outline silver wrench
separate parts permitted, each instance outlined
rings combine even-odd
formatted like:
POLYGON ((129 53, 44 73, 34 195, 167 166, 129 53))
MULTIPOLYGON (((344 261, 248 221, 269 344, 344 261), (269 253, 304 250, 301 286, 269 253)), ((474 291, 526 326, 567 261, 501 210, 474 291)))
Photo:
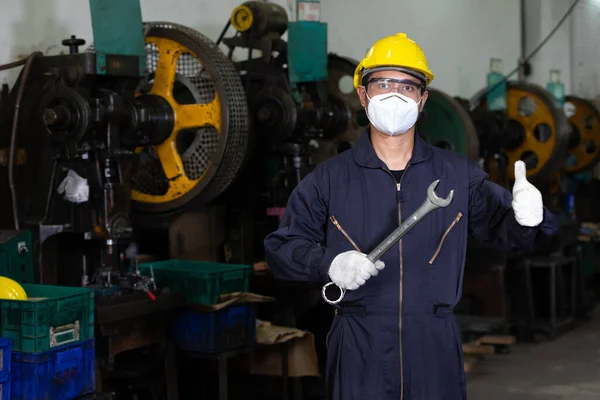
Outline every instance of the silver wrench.
MULTIPOLYGON (((446 199, 437 196, 435 190, 440 180, 438 179, 430 184, 427 190, 427 197, 420 207, 414 212, 397 228, 372 251, 367 257, 368 260, 374 263, 388 250, 396 243, 419 221, 431 212, 439 208, 447 207, 453 199, 454 191, 452 189, 446 199)), ((330 282, 323 286, 322 291, 322 297, 328 303, 333 305, 339 303, 344 297, 346 290, 338 286, 341 294, 339 298, 335 300, 329 300, 326 295, 326 288, 336 283, 330 282)))

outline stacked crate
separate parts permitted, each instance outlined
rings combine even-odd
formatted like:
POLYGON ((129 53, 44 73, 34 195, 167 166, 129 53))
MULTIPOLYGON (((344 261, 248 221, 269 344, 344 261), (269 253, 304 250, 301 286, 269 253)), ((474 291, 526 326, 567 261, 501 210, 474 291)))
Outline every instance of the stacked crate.
POLYGON ((214 353, 235 348, 254 345, 256 340, 256 304, 235 304, 216 310, 207 310, 207 306, 216 305, 221 295, 239 292, 248 292, 252 266, 181 260, 170 260, 143 264, 139 268, 144 275, 152 268, 157 285, 168 288, 173 292, 183 294, 187 304, 175 317, 172 334, 175 344, 179 349, 203 353, 214 353))
POLYGON ((11 393, 11 363, 12 341, 6 338, 0 338, 0 400, 9 400, 11 393))
POLYGON ((75 399, 82 395, 95 391, 94 297, 93 291, 84 288, 29 284, 21 284, 28 297, 27 301, 0 299, 0 337, 13 342, 10 357, 3 353, 3 363, 10 361, 10 398, 22 400, 29 399, 75 399))

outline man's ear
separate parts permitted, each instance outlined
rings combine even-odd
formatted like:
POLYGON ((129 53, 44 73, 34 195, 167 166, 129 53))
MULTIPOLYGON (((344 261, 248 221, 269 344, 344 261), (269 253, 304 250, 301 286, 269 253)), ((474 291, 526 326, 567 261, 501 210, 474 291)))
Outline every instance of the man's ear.
POLYGON ((425 91, 422 95, 420 104, 419 105, 419 112, 422 112, 423 109, 427 100, 428 96, 428 91, 425 91))
POLYGON ((360 86, 356 89, 360 100, 361 104, 363 108, 367 106, 367 101, 366 90, 364 86, 360 86))

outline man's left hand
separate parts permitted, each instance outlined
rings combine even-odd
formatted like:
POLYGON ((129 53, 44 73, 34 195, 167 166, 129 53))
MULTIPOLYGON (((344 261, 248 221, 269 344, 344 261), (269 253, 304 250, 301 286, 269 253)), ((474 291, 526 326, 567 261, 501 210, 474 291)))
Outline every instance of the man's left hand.
POLYGON ((543 206, 542 196, 539 190, 529 182, 526 177, 526 167, 524 161, 517 161, 515 164, 515 182, 513 188, 513 198, 512 205, 517 222, 522 226, 533 227, 538 226, 543 220, 543 215, 544 211, 543 206))

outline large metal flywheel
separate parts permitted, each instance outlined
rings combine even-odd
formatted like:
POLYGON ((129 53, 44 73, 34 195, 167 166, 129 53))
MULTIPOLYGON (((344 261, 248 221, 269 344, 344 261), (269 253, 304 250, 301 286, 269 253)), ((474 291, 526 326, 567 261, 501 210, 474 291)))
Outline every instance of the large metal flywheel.
POLYGON ((369 125, 369 121, 365 111, 360 102, 360 99, 353 84, 354 72, 359 63, 352 59, 334 54, 329 54, 328 59, 328 93, 330 97, 330 101, 333 100, 336 113, 343 122, 334 132, 336 140, 343 140, 353 142, 362 134, 369 125))
POLYGON ((435 146, 453 151, 464 155, 473 160, 477 160, 479 153, 479 142, 476 129, 466 109, 456 100, 443 92, 429 87, 428 92, 428 97, 417 125, 417 130, 425 140, 435 146))
MULTIPOLYGON (((527 177, 537 182, 549 181, 553 175, 563 164, 571 131, 566 116, 551 94, 540 86, 531 83, 508 81, 506 94, 508 125, 506 133, 504 153, 507 157, 508 165, 512 166, 517 160, 523 160, 527 168, 527 177)), ((514 180, 514 168, 510 167, 506 170, 509 180, 514 180)), ((485 102, 479 106, 485 107, 485 102)), ((481 94, 487 89, 482 89, 481 94)))
POLYGON ((593 168, 600 160, 600 113, 595 105, 591 102, 585 99, 574 96, 566 96, 565 101, 565 112, 569 118, 569 122, 571 126, 571 134, 568 146, 568 152, 563 167, 563 171, 570 173, 579 173, 593 168))
POLYGON ((338 152, 355 144, 356 141, 369 125, 369 121, 361 104, 360 99, 353 85, 353 76, 358 63, 354 60, 334 54, 328 54, 328 71, 327 94, 331 114, 328 125, 324 132, 324 138, 318 140, 319 148, 313 150, 312 156, 317 164, 335 156, 338 152))
POLYGON ((176 24, 164 22, 145 23, 146 49, 149 79, 139 89, 139 95, 149 94, 161 97, 168 102, 174 111, 175 121, 170 135, 162 144, 138 148, 139 162, 132 184, 132 206, 134 210, 149 213, 169 213, 174 212, 193 200, 202 203, 207 203, 223 193, 239 172, 248 146, 248 115, 246 98, 240 77, 234 66, 213 42, 195 30, 176 24))

